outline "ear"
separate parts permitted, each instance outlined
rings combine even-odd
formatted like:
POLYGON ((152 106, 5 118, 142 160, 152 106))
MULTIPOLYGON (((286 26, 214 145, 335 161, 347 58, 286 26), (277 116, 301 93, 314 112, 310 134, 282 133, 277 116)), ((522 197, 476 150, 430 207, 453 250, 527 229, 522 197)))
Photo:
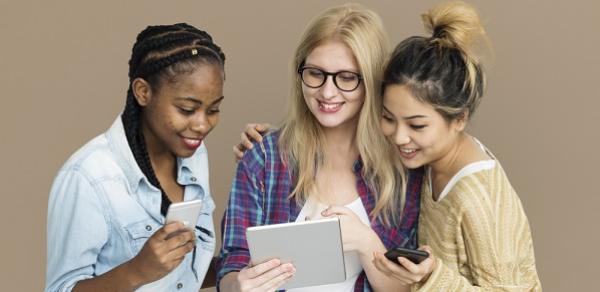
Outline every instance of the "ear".
POLYGON ((152 91, 150 86, 148 82, 141 78, 136 78, 132 83, 132 90, 135 98, 140 106, 145 107, 151 101, 152 95, 152 91))
POLYGON ((462 113, 457 117, 457 118, 453 120, 454 129, 458 132, 463 132, 466 127, 468 121, 469 113, 470 112, 466 111, 462 113))

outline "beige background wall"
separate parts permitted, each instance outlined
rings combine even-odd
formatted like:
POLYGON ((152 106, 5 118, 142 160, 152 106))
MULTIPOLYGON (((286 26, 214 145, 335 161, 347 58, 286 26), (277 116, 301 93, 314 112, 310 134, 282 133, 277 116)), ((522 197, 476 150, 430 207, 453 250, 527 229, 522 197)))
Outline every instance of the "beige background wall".
MULTIPOLYGON (((135 35, 148 24, 187 22, 209 31, 227 54, 227 80, 220 124, 207 140, 210 153, 212 190, 218 205, 214 218, 220 221, 234 169, 231 147, 235 144, 245 123, 252 121, 278 122, 283 116, 288 92, 288 62, 304 25, 317 12, 343 1, 210 1, 114 1, 30 2, 1 0, 0 5, 0 167, 1 205, 0 291, 41 291, 44 283, 47 197, 54 175, 69 155, 87 141, 105 130, 122 110, 127 86, 127 63, 135 35)), ((598 231, 600 198, 597 186, 600 140, 599 130, 600 80, 600 1, 513 1, 471 1, 480 9, 495 50, 495 62, 489 71, 489 89, 470 130, 492 149, 501 160, 522 200, 532 226, 539 272, 545 291, 596 291, 599 238, 598 231)), ((438 1, 363 1, 381 15, 394 44, 407 36, 424 33, 418 15, 438 1)))

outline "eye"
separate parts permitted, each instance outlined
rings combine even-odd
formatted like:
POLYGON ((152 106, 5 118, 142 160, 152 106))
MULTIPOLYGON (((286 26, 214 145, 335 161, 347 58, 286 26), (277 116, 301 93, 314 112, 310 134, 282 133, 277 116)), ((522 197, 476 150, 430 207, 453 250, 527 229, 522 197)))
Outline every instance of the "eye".
POLYGON ((195 110, 195 109, 186 108, 180 107, 178 107, 179 112, 185 115, 190 115, 194 114, 195 110))
POLYGON ((211 108, 208 110, 208 114, 210 115, 219 113, 220 111, 221 110, 217 107, 215 108, 211 108))
POLYGON ((352 72, 341 72, 337 75, 342 81, 346 82, 350 82, 355 81, 358 79, 358 75, 352 72))
POLYGON ((320 70, 312 68, 308 68, 307 70, 306 68, 307 73, 312 77, 321 77, 323 76, 323 72, 320 71, 320 70))
POLYGON ((427 126, 425 125, 410 125, 411 128, 416 130, 420 130, 425 128, 427 126))

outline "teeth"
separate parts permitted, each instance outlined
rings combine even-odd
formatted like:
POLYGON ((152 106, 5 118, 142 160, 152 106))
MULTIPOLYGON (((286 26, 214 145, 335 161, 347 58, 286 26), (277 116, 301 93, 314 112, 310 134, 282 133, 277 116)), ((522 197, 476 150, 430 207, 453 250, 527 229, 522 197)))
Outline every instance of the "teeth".
POLYGON ((194 145, 196 145, 200 143, 200 140, 185 138, 184 139, 187 144, 194 145))
POLYGON ((323 103, 319 102, 320 106, 326 109, 334 109, 342 105, 342 103, 333 103, 331 104, 323 103))
POLYGON ((408 154, 416 152, 416 150, 412 149, 401 149, 402 152, 408 154))

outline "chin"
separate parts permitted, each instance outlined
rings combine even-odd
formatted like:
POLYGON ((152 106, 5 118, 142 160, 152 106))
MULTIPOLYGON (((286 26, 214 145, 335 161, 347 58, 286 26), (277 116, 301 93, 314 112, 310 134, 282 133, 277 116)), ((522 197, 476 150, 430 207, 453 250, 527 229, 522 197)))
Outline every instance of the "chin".
POLYGON ((401 162, 403 166, 409 169, 416 169, 421 167, 426 164, 414 159, 406 160, 401 158, 401 162))
POLYGON ((192 156, 193 156, 196 151, 197 150, 183 149, 178 149, 172 152, 177 156, 175 157, 184 158, 188 158, 192 156))
POLYGON ((314 115, 320 125, 326 128, 335 128, 344 124, 351 120, 350 119, 350 118, 343 117, 342 115, 336 116, 332 116, 314 115))

